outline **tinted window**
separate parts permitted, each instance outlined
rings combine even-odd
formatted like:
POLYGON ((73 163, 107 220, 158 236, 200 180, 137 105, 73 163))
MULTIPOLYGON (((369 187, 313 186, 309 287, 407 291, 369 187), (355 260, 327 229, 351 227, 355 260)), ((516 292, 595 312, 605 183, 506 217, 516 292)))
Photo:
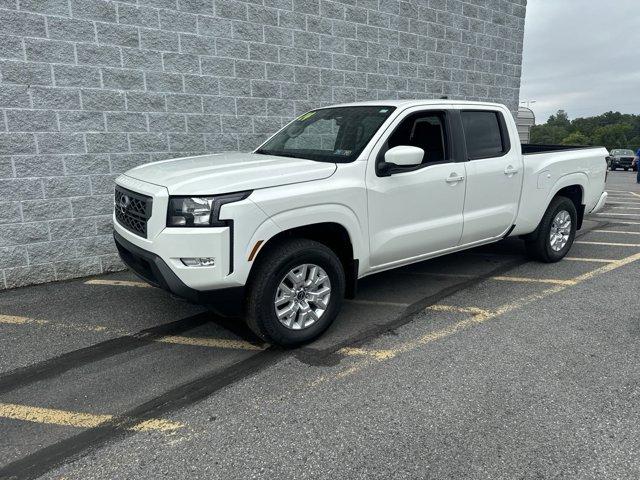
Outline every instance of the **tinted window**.
POLYGON ((476 159, 501 156, 505 151, 505 145, 503 139, 500 118, 498 112, 478 111, 463 111, 461 113, 467 148, 467 152, 470 159, 476 159))
POLYGON ((388 139, 385 151, 391 148, 402 145, 419 147, 425 151, 422 163, 427 163, 442 162, 448 159, 447 148, 447 143, 445 139, 445 118, 443 113, 435 112, 421 112, 410 115, 401 122, 388 139))

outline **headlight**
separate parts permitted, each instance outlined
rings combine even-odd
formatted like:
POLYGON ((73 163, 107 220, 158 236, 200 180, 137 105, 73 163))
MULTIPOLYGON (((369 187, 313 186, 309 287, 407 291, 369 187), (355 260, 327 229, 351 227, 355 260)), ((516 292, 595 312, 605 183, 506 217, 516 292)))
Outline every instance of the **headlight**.
POLYGON ((209 227, 226 226, 228 222, 219 218, 220 212, 222 205, 242 200, 246 198, 250 195, 251 191, 214 196, 196 197, 170 196, 167 217, 167 227, 209 227))

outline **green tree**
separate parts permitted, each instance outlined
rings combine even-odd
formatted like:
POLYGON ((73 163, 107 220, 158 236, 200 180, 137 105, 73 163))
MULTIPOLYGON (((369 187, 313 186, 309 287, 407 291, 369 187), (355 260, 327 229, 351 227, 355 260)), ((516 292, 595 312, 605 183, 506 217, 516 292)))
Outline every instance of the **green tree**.
POLYGON ((595 143, 602 145, 610 149, 627 147, 631 138, 632 126, 627 124, 613 124, 600 127, 594 132, 595 143))
POLYGON ((571 124, 567 112, 563 110, 558 110, 555 115, 551 115, 547 121, 547 125, 559 127, 564 128, 569 128, 571 124))
POLYGON ((545 125, 534 126, 531 131, 531 143, 538 144, 558 144, 569 134, 568 129, 560 126, 550 125, 545 124, 545 125))
POLYGON ((618 148, 630 148, 637 150, 640 146, 640 115, 623 114, 619 112, 609 111, 597 116, 581 118, 571 120, 567 112, 559 109, 555 114, 550 116, 546 123, 534 126, 531 131, 531 142, 538 144, 592 145, 602 145, 609 149, 618 148))
POLYGON ((560 142, 564 145, 586 146, 590 145, 589 138, 581 132, 578 131, 571 133, 560 142))

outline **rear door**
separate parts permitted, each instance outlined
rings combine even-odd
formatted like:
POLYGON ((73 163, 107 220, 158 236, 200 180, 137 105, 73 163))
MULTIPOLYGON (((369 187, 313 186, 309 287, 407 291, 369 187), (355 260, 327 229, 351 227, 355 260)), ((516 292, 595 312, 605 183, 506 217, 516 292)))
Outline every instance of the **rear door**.
POLYGON ((464 224, 461 245, 501 236, 509 230, 516 218, 521 193, 523 174, 523 164, 520 145, 511 145, 510 138, 518 138, 516 132, 510 132, 505 116, 509 112, 479 107, 474 109, 466 108, 460 110, 460 119, 463 127, 467 158, 466 167, 467 174, 466 195, 464 207, 464 224))
POLYGON ((456 161, 456 150, 452 142, 452 133, 449 112, 443 109, 428 109, 418 107, 407 110, 395 120, 373 150, 367 169, 367 186, 371 257, 370 261, 373 268, 386 268, 433 252, 457 246, 462 233, 462 217, 464 200, 465 164, 456 161), (398 168, 390 176, 385 176, 379 167, 387 150, 400 145, 407 145, 422 148, 425 154, 421 165, 398 168))

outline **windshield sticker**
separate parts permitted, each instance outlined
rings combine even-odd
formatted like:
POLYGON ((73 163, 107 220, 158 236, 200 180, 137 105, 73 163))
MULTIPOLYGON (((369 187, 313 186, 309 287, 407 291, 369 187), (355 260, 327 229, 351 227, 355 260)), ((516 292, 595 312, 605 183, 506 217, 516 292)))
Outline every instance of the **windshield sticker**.
POLYGON ((312 117, 317 112, 313 111, 311 112, 309 112, 302 115, 296 120, 300 121, 303 121, 308 119, 312 117))
POLYGON ((352 151, 353 150, 346 150, 338 149, 334 151, 334 155, 348 156, 351 155, 352 151))
POLYGON ((383 109, 379 110, 379 113, 387 113, 388 111, 388 109, 383 109))

